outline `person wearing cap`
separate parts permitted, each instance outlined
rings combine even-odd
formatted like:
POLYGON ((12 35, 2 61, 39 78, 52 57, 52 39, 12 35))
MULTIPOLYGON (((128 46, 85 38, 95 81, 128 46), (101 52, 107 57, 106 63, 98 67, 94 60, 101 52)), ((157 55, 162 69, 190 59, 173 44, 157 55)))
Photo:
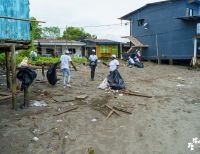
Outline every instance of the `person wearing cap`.
POLYGON ((110 71, 114 71, 119 68, 119 62, 116 58, 116 55, 112 54, 114 55, 111 55, 111 59, 112 59, 109 64, 109 67, 110 71))
POLYGON ((76 67, 74 65, 70 56, 69 55, 70 52, 67 50, 66 49, 65 54, 62 55, 60 59, 61 65, 61 70, 63 74, 63 84, 65 89, 66 86, 71 87, 70 82, 70 74, 71 76, 70 69, 70 63, 72 64, 73 68, 77 71, 76 67), (66 77, 67 79, 67 84, 66 81, 66 77))
POLYGON ((95 71, 97 64, 98 59, 95 53, 96 53, 94 49, 93 48, 92 53, 89 57, 90 66, 91 70, 91 80, 94 81, 95 71))

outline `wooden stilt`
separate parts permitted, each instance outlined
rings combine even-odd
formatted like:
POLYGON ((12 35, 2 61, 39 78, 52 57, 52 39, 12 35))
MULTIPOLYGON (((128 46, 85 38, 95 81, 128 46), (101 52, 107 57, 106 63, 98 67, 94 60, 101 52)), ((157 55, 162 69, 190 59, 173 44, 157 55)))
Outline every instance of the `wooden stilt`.
POLYGON ((169 65, 173 65, 173 59, 169 59, 169 65))
POLYGON ((12 44, 11 47, 11 65, 12 79, 12 86, 11 91, 12 89, 12 108, 15 109, 16 109, 16 57, 15 48, 15 44, 12 44))
POLYGON ((29 96, 28 89, 27 87, 24 91, 24 107, 28 107, 29 105, 29 96))
POLYGON ((11 62, 10 64, 11 60, 11 52, 7 52, 9 51, 5 52, 6 58, 6 73, 7 87, 9 89, 11 89, 11 78, 10 73, 11 69, 10 71, 11 65, 10 66, 11 62))
POLYGON ((42 77, 44 81, 45 76, 44 65, 42 65, 42 77))

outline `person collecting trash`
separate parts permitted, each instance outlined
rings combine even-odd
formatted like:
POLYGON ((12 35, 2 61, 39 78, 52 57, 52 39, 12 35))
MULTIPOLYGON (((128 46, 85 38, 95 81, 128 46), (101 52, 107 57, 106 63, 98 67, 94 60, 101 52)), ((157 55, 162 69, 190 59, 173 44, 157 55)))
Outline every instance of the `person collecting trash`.
POLYGON ((132 57, 130 56, 129 55, 128 66, 134 66, 135 63, 132 57))
POLYGON ((91 72, 91 81, 94 81, 95 71, 97 64, 98 58, 97 58, 95 50, 93 48, 92 53, 89 57, 91 72))
POLYGON ((71 77, 70 68, 70 62, 71 64, 75 70, 76 72, 77 70, 75 66, 72 61, 71 56, 70 58, 69 53, 70 53, 67 49, 64 54, 63 54, 60 59, 61 65, 60 63, 61 67, 61 70, 63 74, 63 85, 65 89, 66 86, 71 87, 70 82, 70 75, 71 77), (67 79, 67 83, 66 81, 67 79))
POLYGON ((109 64, 107 65, 106 63, 102 63, 109 67, 110 73, 107 78, 108 83, 110 88, 116 90, 124 89, 125 88, 125 84, 123 79, 120 74, 118 70, 119 66, 119 62, 116 58, 116 55, 111 55, 111 60, 109 64))
POLYGON ((37 53, 35 51, 31 51, 30 55, 33 61, 35 61, 36 57, 37 57, 37 53))

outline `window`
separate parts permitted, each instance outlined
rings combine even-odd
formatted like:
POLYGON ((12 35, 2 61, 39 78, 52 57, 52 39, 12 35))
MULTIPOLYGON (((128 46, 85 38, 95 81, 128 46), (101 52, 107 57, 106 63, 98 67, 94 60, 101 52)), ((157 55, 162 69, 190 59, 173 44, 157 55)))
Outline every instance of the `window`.
POLYGON ((76 49, 74 48, 70 48, 67 50, 69 50, 71 54, 76 54, 76 49))
POLYGON ((186 8, 186 16, 193 16, 193 9, 189 8, 186 8))
POLYGON ((144 24, 144 19, 139 19, 138 22, 138 26, 143 26, 144 24))
POLYGON ((118 46, 116 45, 117 46, 112 46, 111 51, 111 53, 117 55, 118 51, 118 46))
POLYGON ((100 53, 108 53, 108 46, 106 45, 101 45, 100 48, 100 53))

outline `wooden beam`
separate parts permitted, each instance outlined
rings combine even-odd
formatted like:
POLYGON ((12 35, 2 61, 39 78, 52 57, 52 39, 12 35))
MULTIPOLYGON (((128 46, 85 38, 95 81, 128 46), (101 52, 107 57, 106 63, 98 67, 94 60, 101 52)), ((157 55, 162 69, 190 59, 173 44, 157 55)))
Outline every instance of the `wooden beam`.
POLYGON ((21 18, 17 18, 5 16, 0 16, 0 18, 6 19, 17 20, 23 21, 36 22, 41 23, 45 23, 47 22, 41 21, 33 20, 21 18))
POLYGON ((10 63, 11 65, 11 52, 5 52, 6 58, 6 74, 7 88, 10 89, 11 89, 11 78, 10 74, 11 68, 10 70, 11 66, 10 63))
POLYGON ((11 88, 12 92, 12 108, 15 109, 16 109, 16 57, 15 48, 15 44, 12 44, 10 49, 11 51, 11 65, 12 79, 12 90, 11 88))

